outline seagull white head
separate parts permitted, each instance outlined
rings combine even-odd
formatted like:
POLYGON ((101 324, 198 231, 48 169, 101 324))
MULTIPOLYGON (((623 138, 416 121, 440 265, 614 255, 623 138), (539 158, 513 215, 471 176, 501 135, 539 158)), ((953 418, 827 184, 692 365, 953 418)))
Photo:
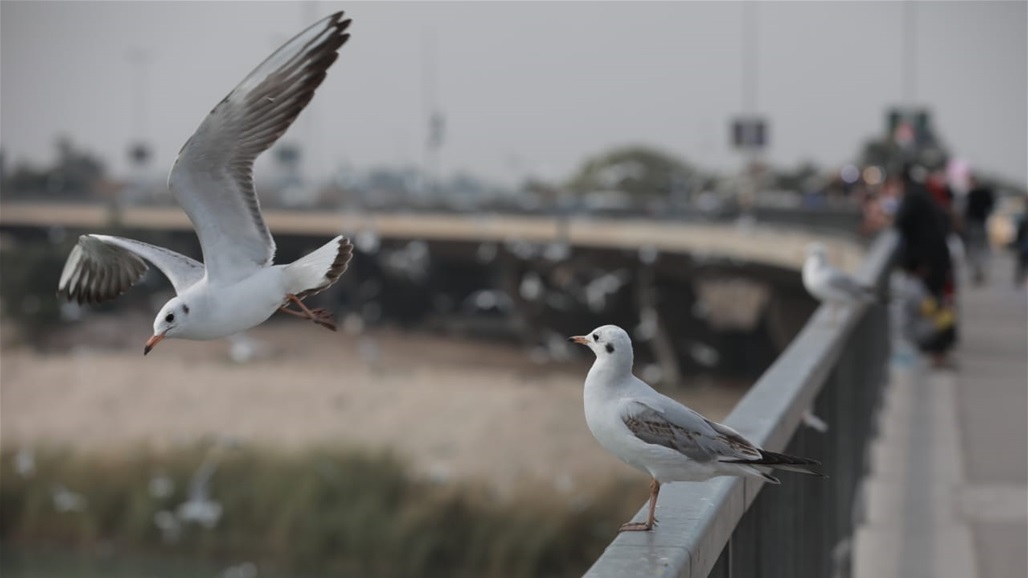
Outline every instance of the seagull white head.
POLYGON ((190 307, 177 295, 167 302, 156 316, 153 326, 154 334, 146 343, 144 349, 144 355, 148 354, 156 344, 167 337, 175 337, 184 334, 187 330, 190 320, 190 307))
POLYGON ((605 325, 594 329, 589 335, 569 337, 568 341, 584 345, 590 348, 599 360, 610 358, 614 360, 627 360, 630 367, 633 359, 633 352, 631 338, 625 330, 615 325, 605 325))

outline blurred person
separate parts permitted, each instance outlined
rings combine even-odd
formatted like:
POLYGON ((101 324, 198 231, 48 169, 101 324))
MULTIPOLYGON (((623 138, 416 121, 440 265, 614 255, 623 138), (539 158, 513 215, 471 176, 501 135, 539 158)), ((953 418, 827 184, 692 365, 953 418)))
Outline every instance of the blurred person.
POLYGON ((930 355, 934 367, 952 367, 952 361, 947 357, 948 350, 952 348, 956 340, 956 316, 952 306, 932 295, 924 282, 928 272, 925 267, 911 269, 908 262, 904 268, 906 279, 902 290, 895 296, 900 302, 901 321, 900 325, 903 336, 913 344, 923 353, 930 355))
POLYGON ((1021 214, 1019 218, 1015 237, 1011 244, 1011 248, 1015 251, 1015 265, 1014 280, 1015 286, 1021 287, 1025 287, 1028 280, 1028 212, 1021 214))
POLYGON ((950 223, 947 215, 923 183, 923 173, 924 169, 915 165, 904 169, 902 181, 902 194, 896 212, 894 223, 901 237, 900 262, 904 269, 911 272, 924 268, 926 288, 934 295, 941 298, 945 293, 948 280, 952 272, 951 258, 946 238, 950 228, 950 223))
POLYGON ((882 211, 891 219, 895 216, 902 198, 903 186, 903 181, 901 176, 891 176, 885 180, 879 191, 879 201, 882 211))
POLYGON ((862 233, 865 235, 872 235, 888 226, 890 215, 886 212, 885 207, 880 196, 871 194, 867 197, 861 205, 862 217, 862 233))
POLYGON ((867 235, 872 235, 877 233, 892 224, 898 208, 902 192, 902 181, 899 176, 891 175, 884 180, 880 187, 870 190, 862 205, 862 234, 867 235))
POLYGON ((986 224, 995 204, 995 195, 992 189, 979 181, 975 175, 971 175, 969 181, 970 189, 967 193, 963 215, 963 230, 967 253, 967 260, 971 270, 973 283, 980 286, 986 279, 986 273, 989 255, 989 244, 986 224))
POLYGON ((930 171, 924 181, 924 186, 931 196, 947 215, 951 215, 954 203, 954 195, 946 179, 945 173, 940 170, 930 171))
MULTIPOLYGON (((899 261, 902 268, 921 278, 934 303, 934 308, 954 310, 955 305, 955 288, 952 261, 947 238, 951 230, 951 222, 948 214, 923 183, 924 168, 909 164, 903 171, 903 191, 894 223, 901 237, 899 261)), ((942 340, 932 348, 933 360, 938 367, 945 364, 947 351, 955 344, 957 335, 955 314, 951 322, 952 337, 942 340)))
MULTIPOLYGON (((929 173, 925 181, 925 186, 945 216, 946 238, 950 253, 950 260, 954 266, 964 262, 965 254, 964 242, 958 233, 963 230, 962 213, 958 208, 960 203, 949 183, 945 169, 935 169, 929 173)), ((956 290, 956 281, 955 276, 953 280, 954 285, 953 289, 956 290)))

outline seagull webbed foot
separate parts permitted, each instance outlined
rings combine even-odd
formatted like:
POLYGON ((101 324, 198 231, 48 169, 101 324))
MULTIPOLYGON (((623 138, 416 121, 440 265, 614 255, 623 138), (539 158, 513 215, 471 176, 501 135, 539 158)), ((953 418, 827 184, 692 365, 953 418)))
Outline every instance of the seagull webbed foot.
POLYGON ((301 300, 294 295, 288 293, 287 300, 300 308, 300 311, 296 311, 289 308, 288 305, 282 305, 279 309, 279 311, 310 320, 319 325, 333 331, 337 331, 333 315, 329 310, 322 308, 312 310, 306 307, 301 300))
POLYGON ((618 532, 635 531, 648 531, 652 529, 652 525, 647 522, 631 522, 623 524, 619 529, 618 532))
POLYGON ((329 311, 323 308, 319 308, 311 311, 314 317, 311 318, 315 323, 332 331, 338 331, 335 323, 333 314, 329 311))

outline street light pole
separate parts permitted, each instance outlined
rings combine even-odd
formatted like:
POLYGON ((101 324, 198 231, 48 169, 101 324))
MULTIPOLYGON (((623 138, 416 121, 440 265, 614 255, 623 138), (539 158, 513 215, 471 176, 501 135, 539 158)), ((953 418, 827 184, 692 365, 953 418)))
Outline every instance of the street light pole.
POLYGON ((902 23, 903 27, 902 38, 902 63, 901 67, 902 83, 902 99, 905 105, 909 108, 913 106, 916 99, 917 77, 917 36, 916 1, 906 0, 903 2, 902 23))
MULTIPOLYGON (((758 61, 759 51, 758 42, 757 1, 747 0, 742 7, 742 83, 743 132, 759 131, 758 124, 762 123, 758 115, 758 106, 759 74, 758 61)), ((756 170, 763 143, 758 141, 757 134, 743 135, 743 157, 744 161, 743 174, 744 189, 742 199, 744 205, 754 200, 758 187, 756 170)))
POLYGON ((751 0, 743 3, 742 47, 743 51, 742 82, 742 95, 743 113, 754 117, 757 113, 758 102, 758 77, 757 68, 758 64, 757 17, 756 13, 757 5, 755 1, 751 0))
POLYGON ((426 129, 424 141, 421 182, 421 190, 424 195, 435 191, 439 160, 439 150, 442 144, 442 116, 438 109, 436 89, 436 40, 434 31, 430 30, 425 33, 423 47, 423 81, 422 96, 423 122, 426 129))
POLYGON ((146 141, 147 123, 147 76, 150 54, 144 49, 134 47, 128 49, 125 55, 130 68, 130 97, 131 101, 130 124, 130 134, 127 152, 130 168, 130 180, 133 185, 124 189, 113 199, 115 207, 123 202, 125 196, 140 197, 144 195, 149 187, 147 171, 147 166, 151 157, 150 147, 146 141))

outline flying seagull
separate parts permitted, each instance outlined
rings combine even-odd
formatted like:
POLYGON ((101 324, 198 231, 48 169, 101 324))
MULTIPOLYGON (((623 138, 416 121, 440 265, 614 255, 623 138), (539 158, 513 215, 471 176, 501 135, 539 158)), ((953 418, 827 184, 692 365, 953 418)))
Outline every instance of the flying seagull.
POLYGON ((832 308, 833 316, 840 306, 845 304, 867 302, 875 299, 874 287, 864 284, 853 277, 835 268, 828 262, 825 248, 822 244, 814 242, 807 246, 807 256, 802 271, 802 278, 804 286, 809 293, 820 301, 829 304, 832 308))
POLYGON ((351 21, 338 12, 321 20, 284 44, 254 70, 211 111, 179 153, 167 183, 193 225, 200 242, 204 264, 164 248, 125 238, 93 234, 83 235, 69 255, 59 282, 58 294, 80 303, 97 303, 117 297, 140 280, 148 268, 146 260, 158 268, 172 284, 177 295, 162 307, 153 324, 153 335, 145 344, 144 355, 164 338, 204 340, 224 337, 260 324, 280 310, 336 330, 329 311, 308 309, 301 300, 331 286, 345 271, 352 254, 351 241, 340 235, 315 251, 288 265, 272 265, 276 245, 263 219, 253 183, 253 161, 286 131, 313 96, 349 35, 347 31, 351 21))
POLYGON ((584 384, 584 406, 587 425, 601 446, 623 461, 652 476, 648 521, 622 524, 619 531, 648 531, 654 526, 656 503, 661 484, 678 481, 704 481, 717 476, 747 476, 778 484, 779 480, 765 471, 773 468, 826 477, 808 468, 821 464, 816 460, 765 451, 728 426, 717 423, 654 390, 632 374, 633 360, 632 342, 627 332, 618 326, 606 325, 593 330, 590 335, 570 337, 569 341, 588 346, 597 355, 584 384))

